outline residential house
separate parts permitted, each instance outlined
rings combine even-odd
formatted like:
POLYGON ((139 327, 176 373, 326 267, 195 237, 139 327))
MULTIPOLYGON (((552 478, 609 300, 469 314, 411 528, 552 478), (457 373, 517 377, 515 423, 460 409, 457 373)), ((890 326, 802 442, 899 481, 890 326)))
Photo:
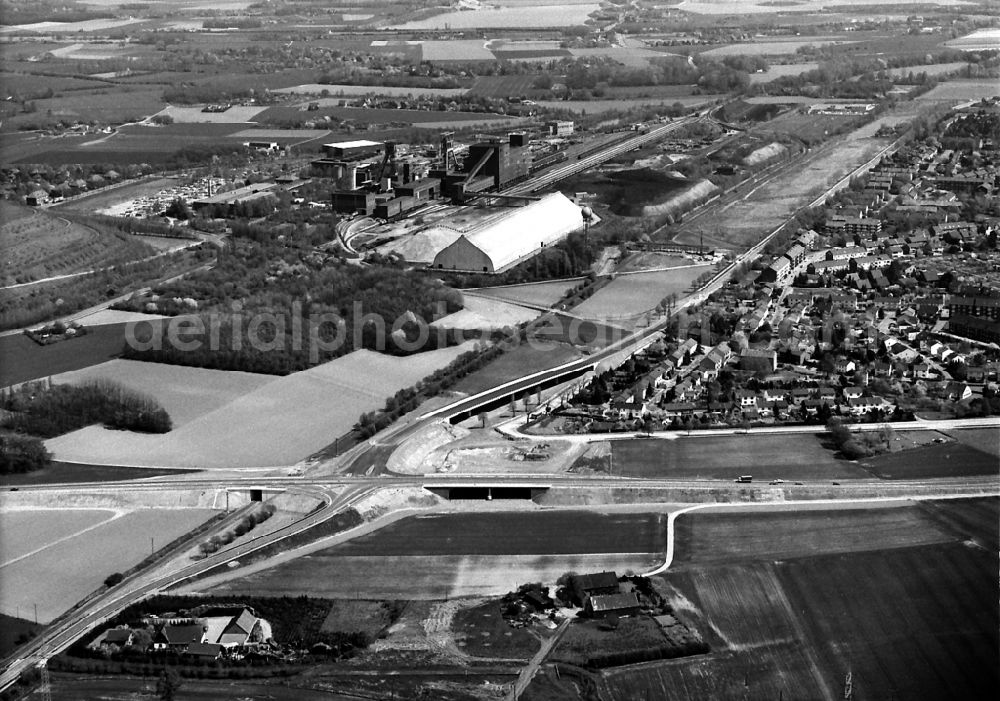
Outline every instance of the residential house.
POLYGON ((740 407, 756 407, 758 403, 758 395, 756 392, 749 390, 737 390, 735 393, 736 401, 740 407))
POLYGON ((572 581, 573 592, 577 602, 583 603, 589 597, 597 595, 610 595, 619 593, 619 583, 615 571, 603 571, 598 573, 576 575, 572 581))
POLYGON ((719 372, 732 355, 732 351, 727 342, 722 342, 716 346, 703 358, 699 364, 703 380, 707 380, 717 376, 719 372))
POLYGON ((135 640, 134 631, 126 627, 124 628, 116 628, 106 631, 104 635, 98 638, 95 642, 99 645, 106 645, 119 648, 125 647, 133 644, 135 640))
POLYGON ((739 362, 739 369, 752 372, 774 372, 777 368, 777 354, 774 350, 762 349, 753 349, 749 348, 743 350, 740 355, 739 362))
POLYGON ((221 659, 224 649, 222 645, 211 643, 205 643, 200 642, 190 644, 184 652, 185 655, 199 660, 217 660, 221 659))
POLYGON ((917 363, 913 365, 913 374, 916 378, 925 380, 930 379, 936 376, 936 374, 928 363, 917 363))
POLYGON ((856 399, 861 397, 864 391, 862 387, 851 386, 843 388, 843 395, 846 400, 856 399))
POLYGON ((154 638, 153 645, 155 649, 169 649, 183 652, 192 644, 205 642, 206 628, 201 624, 166 624, 161 627, 154 638))
POLYGON ((853 359, 846 357, 838 357, 835 362, 835 369, 837 373, 844 374, 854 372, 856 369, 856 364, 853 359))
POLYGON ((882 397, 875 396, 873 397, 858 397, 848 400, 847 404, 850 412, 855 415, 865 415, 876 410, 885 410, 891 405, 882 397))
POLYGON ((788 391, 783 388, 769 388, 762 391, 763 399, 766 402, 784 402, 788 395, 788 391))
POLYGON ((953 381, 946 384, 943 394, 944 398, 953 401, 959 401, 967 399, 972 396, 972 391, 967 383, 953 381))

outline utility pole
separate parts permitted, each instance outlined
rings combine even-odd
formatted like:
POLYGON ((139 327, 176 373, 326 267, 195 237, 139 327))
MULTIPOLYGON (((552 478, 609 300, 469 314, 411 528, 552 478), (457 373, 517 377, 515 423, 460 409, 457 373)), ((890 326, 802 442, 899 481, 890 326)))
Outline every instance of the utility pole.
POLYGON ((150 539, 151 552, 151 556, 155 553, 154 544, 154 537, 151 536, 150 539))

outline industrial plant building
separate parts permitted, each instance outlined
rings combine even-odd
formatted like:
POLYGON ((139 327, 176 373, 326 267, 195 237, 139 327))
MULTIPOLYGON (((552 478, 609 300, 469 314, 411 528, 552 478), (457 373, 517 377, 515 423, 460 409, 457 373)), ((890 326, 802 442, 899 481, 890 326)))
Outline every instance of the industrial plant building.
POLYGON ((432 264, 435 269, 483 273, 501 273, 567 237, 570 233, 584 228, 582 209, 560 193, 552 193, 539 200, 504 211, 499 216, 488 219, 461 234, 455 241, 437 253, 432 264))

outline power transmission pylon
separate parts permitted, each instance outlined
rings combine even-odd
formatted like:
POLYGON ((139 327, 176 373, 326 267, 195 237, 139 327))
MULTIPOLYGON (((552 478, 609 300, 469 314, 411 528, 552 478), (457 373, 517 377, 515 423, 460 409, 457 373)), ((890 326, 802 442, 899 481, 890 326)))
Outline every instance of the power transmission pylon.
POLYGON ((52 701, 51 690, 51 680, 46 660, 42 659, 38 665, 38 667, 41 677, 41 683, 38 691, 43 701, 52 701))

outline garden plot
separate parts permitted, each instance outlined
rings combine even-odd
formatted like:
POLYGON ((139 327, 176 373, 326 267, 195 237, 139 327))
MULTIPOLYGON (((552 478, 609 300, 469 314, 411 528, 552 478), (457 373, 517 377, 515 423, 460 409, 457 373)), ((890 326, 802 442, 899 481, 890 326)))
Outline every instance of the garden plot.
POLYGON ((691 265, 691 266, 659 271, 620 275, 581 304, 574 308, 573 313, 577 316, 594 319, 609 319, 636 316, 656 307, 664 297, 674 294, 680 295, 689 288, 694 280, 704 273, 712 269, 711 265, 691 265))
MULTIPOLYGON (((208 509, 142 509, 115 517, 92 529, 61 541, 14 562, 0 566, 0 577, 4 583, 0 590, 0 612, 10 616, 25 615, 37 605, 39 622, 47 623, 102 585, 105 578, 112 573, 126 571, 150 554, 151 537, 155 548, 160 548, 207 521, 216 512, 208 509)), ((21 512, 16 518, 43 519, 53 533, 64 533, 69 527, 64 520, 66 513, 74 524, 79 525, 77 512, 57 510, 21 512)), ((38 542, 52 541, 51 535, 46 532, 38 542)), ((2 522, 5 528, 11 514, 4 512, 2 522)))
MULTIPOLYGON (((227 380, 222 381, 237 397, 164 435, 147 435, 112 431, 94 425, 45 442, 59 460, 92 464, 122 464, 148 467, 255 468, 291 465, 321 449, 351 430, 361 414, 381 408, 388 397, 415 383, 474 347, 471 342, 458 346, 405 357, 391 357, 362 349, 305 371, 282 377, 262 376, 262 383, 242 393, 227 380)), ((169 402, 182 399, 186 387, 197 386, 205 370, 165 365, 177 378, 165 398, 169 402)), ((146 384, 145 391, 157 398, 157 387, 146 384)))

